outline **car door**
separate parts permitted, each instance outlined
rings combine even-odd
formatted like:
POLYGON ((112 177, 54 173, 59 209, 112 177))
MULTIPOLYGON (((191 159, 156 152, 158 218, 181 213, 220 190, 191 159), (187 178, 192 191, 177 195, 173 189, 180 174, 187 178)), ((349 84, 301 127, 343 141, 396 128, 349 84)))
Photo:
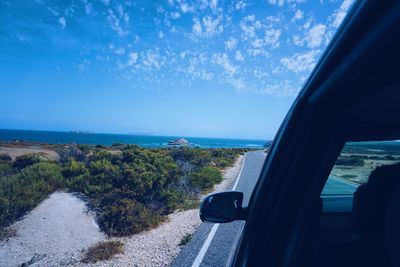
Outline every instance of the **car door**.
POLYGON ((397 135, 400 122, 397 115, 400 111, 394 99, 400 97, 398 88, 399 78, 398 71, 395 66, 400 58, 399 48, 400 3, 393 1, 360 1, 355 5, 302 90, 276 136, 251 199, 246 223, 232 266, 301 266, 305 264, 314 232, 318 225, 321 208, 320 194, 337 156, 346 141, 376 139, 391 139, 397 135), (374 104, 374 109, 367 108, 374 104))

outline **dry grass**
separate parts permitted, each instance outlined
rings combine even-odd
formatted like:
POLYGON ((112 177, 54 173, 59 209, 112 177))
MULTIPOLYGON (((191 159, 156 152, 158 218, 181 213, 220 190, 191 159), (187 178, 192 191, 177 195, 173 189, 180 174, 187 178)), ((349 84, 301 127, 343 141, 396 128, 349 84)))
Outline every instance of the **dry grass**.
POLYGON ((18 234, 17 233, 16 229, 8 227, 9 228, 0 229, 0 241, 6 240, 12 237, 14 237, 18 234))
POLYGON ((185 234, 180 241, 179 246, 183 246, 187 244, 191 239, 192 238, 192 234, 188 233, 189 234, 185 234))
POLYGON ((124 244, 120 241, 101 241, 92 246, 87 250, 83 259, 82 258, 82 262, 86 263, 102 261, 111 259, 111 258, 117 254, 120 254, 124 252, 124 244))

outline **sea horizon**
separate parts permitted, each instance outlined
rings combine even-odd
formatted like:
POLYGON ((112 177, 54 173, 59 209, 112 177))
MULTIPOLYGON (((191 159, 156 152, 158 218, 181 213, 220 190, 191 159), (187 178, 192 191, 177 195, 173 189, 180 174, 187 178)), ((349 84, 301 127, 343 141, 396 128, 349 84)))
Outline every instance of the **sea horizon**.
POLYGON ((32 130, 10 129, 0 129, 0 141, 11 142, 17 140, 53 144, 65 144, 74 143, 79 144, 98 145, 96 144, 109 146, 116 143, 133 144, 145 147, 153 148, 160 147, 170 147, 167 143, 178 138, 184 138, 189 141, 191 146, 203 148, 262 148, 269 140, 234 138, 202 137, 169 135, 145 134, 136 134, 128 133, 124 134, 112 133, 102 133, 83 130, 60 131, 48 130, 32 130))

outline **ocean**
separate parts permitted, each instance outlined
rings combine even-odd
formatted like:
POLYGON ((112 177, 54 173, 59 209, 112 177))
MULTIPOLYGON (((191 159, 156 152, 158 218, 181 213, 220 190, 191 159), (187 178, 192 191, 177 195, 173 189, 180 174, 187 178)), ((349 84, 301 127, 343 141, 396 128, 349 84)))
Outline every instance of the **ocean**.
MULTIPOLYGON (((8 130, 0 129, 0 141, 10 141, 17 140, 30 141, 53 144, 65 144, 72 143, 81 144, 104 145, 109 146, 115 143, 134 144, 144 147, 154 148, 159 147, 168 147, 167 142, 181 137, 183 136, 166 136, 144 135, 115 134, 95 133, 60 132, 56 131, 42 131, 20 130, 8 130)), ((239 139, 217 138, 184 137, 182 137, 189 141, 191 146, 203 148, 262 148, 267 142, 267 140, 253 140, 239 139)))

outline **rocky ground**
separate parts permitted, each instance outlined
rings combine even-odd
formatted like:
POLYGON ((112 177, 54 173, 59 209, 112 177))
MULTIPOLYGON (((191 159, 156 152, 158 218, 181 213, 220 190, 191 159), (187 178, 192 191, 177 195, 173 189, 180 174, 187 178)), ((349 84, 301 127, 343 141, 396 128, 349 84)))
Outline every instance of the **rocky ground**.
MULTIPOLYGON (((100 232, 92 214, 89 213, 85 203, 75 195, 63 192, 55 192, 21 220, 12 225, 11 228, 16 230, 17 235, 0 242, 0 266, 8 267, 25 265, 26 266, 88 266, 80 262, 84 254, 85 249, 99 241, 107 239, 105 235, 100 232)), ((168 266, 181 250, 179 244, 184 236, 192 234, 201 223, 198 214, 198 209, 179 211, 169 215, 169 220, 155 229, 125 238, 116 238, 124 243, 124 253, 116 256, 108 261, 98 262, 89 266, 168 266)), ((240 170, 243 158, 241 155, 232 167, 224 170, 224 179, 220 184, 215 186, 213 192, 226 191, 234 182, 240 170)))

